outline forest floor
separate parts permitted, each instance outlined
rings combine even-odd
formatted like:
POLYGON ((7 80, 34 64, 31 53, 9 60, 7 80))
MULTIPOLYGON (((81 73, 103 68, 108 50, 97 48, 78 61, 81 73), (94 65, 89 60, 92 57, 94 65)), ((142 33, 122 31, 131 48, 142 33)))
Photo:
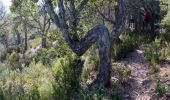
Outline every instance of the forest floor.
POLYGON ((167 75, 167 79, 163 79, 164 81, 166 80, 166 82, 169 81, 169 85, 168 82, 166 85, 170 86, 170 63, 162 63, 161 65, 160 72, 156 74, 153 74, 151 70, 151 68, 147 62, 144 58, 144 52, 145 46, 143 45, 141 45, 132 52, 127 55, 123 60, 116 62, 114 62, 112 63, 114 72, 113 73, 112 78, 111 78, 114 84, 116 81, 121 79, 123 82, 119 88, 120 91, 123 96, 124 100, 170 100, 169 96, 165 96, 161 98, 157 97, 155 90, 156 82, 156 81, 159 77, 160 80, 165 77, 163 76, 166 75, 167 75), (124 76, 120 77, 122 74, 119 73, 123 73, 119 71, 127 69, 130 71, 130 75, 127 77, 124 76))

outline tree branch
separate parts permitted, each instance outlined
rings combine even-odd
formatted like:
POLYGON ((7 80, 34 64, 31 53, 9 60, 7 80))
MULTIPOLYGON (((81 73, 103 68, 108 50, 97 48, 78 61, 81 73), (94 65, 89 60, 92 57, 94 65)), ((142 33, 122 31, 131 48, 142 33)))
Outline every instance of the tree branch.
POLYGON ((100 11, 96 4, 94 2, 94 4, 96 7, 98 13, 107 21, 114 25, 115 25, 116 22, 112 20, 107 17, 101 12, 100 11))
POLYGON ((45 2, 46 10, 51 17, 54 23, 59 27, 61 26, 59 21, 59 17, 57 15, 54 11, 54 8, 53 8, 51 0, 44 0, 45 2))
POLYGON ((63 34, 65 40, 68 44, 70 47, 71 48, 73 48, 71 44, 72 44, 72 41, 68 33, 69 33, 68 30, 68 25, 66 24, 65 15, 65 9, 63 4, 63 0, 58 0, 59 15, 57 16, 54 11, 51 1, 52 0, 45 0, 46 10, 50 16, 53 21, 63 34))
POLYGON ((51 22, 51 19, 48 19, 47 23, 48 25, 46 31, 47 32, 50 28, 51 24, 50 20, 51 22))
POLYGON ((124 21, 126 17, 126 11, 125 4, 125 0, 116 0, 118 3, 118 5, 115 12, 116 12, 116 24, 117 25, 113 26, 113 31, 112 29, 111 35, 112 37, 117 36, 119 36, 121 32, 121 31, 124 27, 125 23, 125 21, 124 21))
POLYGON ((75 1, 76 0, 70 0, 70 10, 71 22, 73 26, 76 26, 76 17, 77 19, 76 14, 75 3, 74 5, 75 1))
POLYGON ((89 0, 83 0, 77 8, 78 9, 77 11, 77 15, 78 17, 81 13, 81 12, 87 4, 89 0))
POLYGON ((74 2, 75 4, 75 0, 70 0, 70 10, 71 22, 71 26, 72 30, 73 34, 72 32, 73 36, 72 38, 76 40, 78 40, 77 31, 77 17, 75 5, 74 2))

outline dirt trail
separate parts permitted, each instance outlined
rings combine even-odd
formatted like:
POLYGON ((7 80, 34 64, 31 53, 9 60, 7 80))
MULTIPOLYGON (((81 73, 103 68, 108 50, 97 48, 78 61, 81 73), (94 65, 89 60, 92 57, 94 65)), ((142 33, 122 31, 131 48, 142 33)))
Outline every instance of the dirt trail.
POLYGON ((126 58, 119 62, 114 63, 112 64, 117 65, 121 67, 121 65, 127 67, 131 70, 131 74, 129 79, 127 81, 123 86, 122 88, 123 96, 125 100, 152 100, 152 97, 154 94, 153 90, 150 87, 151 81, 149 79, 149 73, 150 71, 149 66, 145 60, 144 59, 144 47, 145 46, 141 45, 133 52, 128 54, 126 58))

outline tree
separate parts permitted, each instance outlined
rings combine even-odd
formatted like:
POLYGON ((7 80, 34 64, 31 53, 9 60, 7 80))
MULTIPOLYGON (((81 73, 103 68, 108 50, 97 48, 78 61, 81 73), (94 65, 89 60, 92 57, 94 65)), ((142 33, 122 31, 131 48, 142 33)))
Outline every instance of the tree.
MULTIPOLYGON (((96 80, 91 84, 92 86, 96 85, 103 84, 106 86, 110 84, 111 70, 111 59, 110 54, 111 54, 110 50, 111 46, 110 39, 114 36, 119 34, 122 29, 124 21, 125 11, 125 1, 123 0, 119 0, 117 1, 118 5, 116 9, 116 15, 117 21, 113 28, 113 30, 110 34, 109 31, 105 26, 101 24, 97 25, 86 33, 84 37, 80 39, 77 39, 77 29, 76 31, 79 22, 79 18, 86 5, 91 1, 87 0, 82 0, 80 4, 76 7, 75 4, 75 0, 69 0, 69 9, 71 10, 67 11, 65 8, 65 4, 63 0, 59 0, 57 1, 58 5, 58 10, 59 8, 58 14, 55 13, 53 5, 51 0, 44 0, 45 2, 45 9, 52 19, 53 21, 63 34, 65 40, 74 53, 78 54, 76 55, 78 56, 82 56, 89 48, 92 44, 96 42, 98 43, 99 51, 99 73, 97 76, 96 80), (70 19, 66 19, 66 12, 69 12, 70 19), (70 34, 74 34, 74 36, 70 38, 70 34), (72 22, 68 24, 67 21, 72 22), (70 30, 74 30, 75 31, 70 31, 70 30)), ((96 2, 98 1, 93 0, 92 2, 96 2)))
POLYGON ((33 14, 31 10, 29 13, 31 14, 32 25, 29 26, 31 26, 35 29, 36 29, 40 32, 41 36, 41 46, 44 48, 48 47, 47 46, 46 42, 47 42, 46 40, 47 34, 50 28, 51 24, 51 20, 47 13, 43 11, 46 11, 42 9, 44 9, 42 5, 44 4, 43 0, 42 3, 38 6, 34 6, 34 9, 36 9, 33 14), (41 10, 38 10, 39 9, 41 10))
POLYGON ((161 3, 157 0, 128 0, 126 1, 127 7, 127 16, 128 14, 127 18, 130 19, 129 17, 130 15, 133 16, 133 17, 135 21, 135 26, 136 26, 135 28, 138 32, 142 26, 143 18, 142 18, 144 11, 148 12, 148 19, 149 17, 148 24, 150 25, 151 29, 151 33, 154 33, 154 26, 155 28, 154 24, 160 20, 160 10, 159 3, 161 3))
POLYGON ((20 15, 20 17, 25 18, 26 18, 25 20, 25 24, 27 28, 31 28, 33 30, 38 31, 41 36, 42 41, 41 43, 42 47, 46 48, 46 35, 48 32, 50 28, 51 24, 51 20, 48 15, 48 14, 45 13, 43 9, 45 9, 42 6, 44 2, 43 1, 40 3, 43 3, 38 5, 33 3, 35 2, 31 0, 13 0, 12 2, 11 11, 16 14, 20 15))
POLYGON ((141 0, 141 2, 143 5, 144 9, 148 12, 149 16, 149 23, 151 27, 151 31, 154 35, 155 31, 155 23, 159 21, 160 21, 160 4, 159 0, 141 0))
POLYGON ((1 1, 0 2, 0 42, 6 47, 4 48, 8 48, 8 37, 6 32, 6 28, 8 24, 8 20, 7 22, 8 17, 6 13, 5 8, 1 1))
POLYGON ((18 46, 21 42, 21 34, 23 34, 19 31, 22 31, 24 34, 24 45, 25 43, 24 47, 24 51, 26 51, 28 46, 27 40, 28 38, 27 39, 28 35, 28 27, 29 29, 28 24, 28 16, 22 12, 19 13, 14 15, 13 20, 12 18, 13 22, 13 25, 14 23, 13 28, 13 32, 17 35, 17 39, 16 43, 18 46))
POLYGON ((0 30, 3 30, 6 25, 7 25, 7 21, 5 20, 3 19, 5 19, 7 14, 6 13, 5 8, 1 1, 0 2, 0 30))

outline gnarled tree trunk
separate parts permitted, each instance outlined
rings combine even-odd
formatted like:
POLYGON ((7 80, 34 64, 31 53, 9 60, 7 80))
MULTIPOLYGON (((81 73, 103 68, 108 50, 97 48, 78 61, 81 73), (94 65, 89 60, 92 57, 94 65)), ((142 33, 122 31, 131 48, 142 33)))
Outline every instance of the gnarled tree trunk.
MULTIPOLYGON (((81 56, 96 42, 97 42, 99 51, 99 72, 96 79, 92 84, 92 86, 96 84, 102 84, 106 86, 109 85, 110 81, 111 67, 111 54, 110 50, 111 44, 110 45, 111 36, 114 36, 119 34, 122 29, 124 17, 125 10, 124 5, 124 0, 118 0, 117 3, 118 1, 117 15, 118 21, 114 27, 113 31, 110 34, 107 28, 103 25, 98 25, 93 28, 89 31, 87 33, 83 38, 79 40, 73 39, 69 36, 68 26, 66 22, 65 13, 65 9, 64 5, 63 0, 58 0, 59 15, 55 14, 54 9, 52 5, 51 0, 45 0, 45 2, 46 10, 56 25, 61 31, 63 34, 65 40, 74 53, 75 53, 79 56, 81 56)), ((76 29, 78 20, 74 18, 77 18, 86 4, 87 4, 89 0, 83 0, 79 6, 77 8, 79 9, 75 9, 74 0, 70 0, 70 11, 72 18, 71 20, 72 28, 74 27, 76 29)))

